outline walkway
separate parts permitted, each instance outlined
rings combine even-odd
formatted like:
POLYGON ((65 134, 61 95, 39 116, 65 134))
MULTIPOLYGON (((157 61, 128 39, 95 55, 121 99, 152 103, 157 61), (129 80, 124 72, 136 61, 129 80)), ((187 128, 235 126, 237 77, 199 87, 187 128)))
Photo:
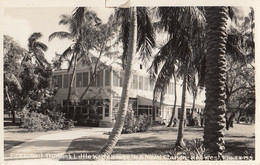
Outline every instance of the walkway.
POLYGON ((112 128, 96 128, 85 127, 87 128, 82 128, 80 129, 76 128, 76 130, 66 131, 52 134, 44 135, 28 141, 20 145, 14 147, 6 151, 5 151, 4 155, 5 157, 5 161, 9 161, 8 165, 10 160, 15 160, 20 162, 22 161, 26 161, 26 163, 29 159, 31 161, 42 160, 46 161, 47 160, 52 160, 56 161, 60 159, 64 155, 72 140, 82 137, 97 134, 102 134, 105 132, 109 132, 112 128))

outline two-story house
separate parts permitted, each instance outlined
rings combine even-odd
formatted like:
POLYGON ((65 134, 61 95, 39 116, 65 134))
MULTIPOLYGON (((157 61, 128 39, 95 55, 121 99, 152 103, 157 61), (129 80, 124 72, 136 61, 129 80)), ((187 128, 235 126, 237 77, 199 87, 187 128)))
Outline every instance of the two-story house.
MULTIPOLYGON (((75 111, 86 121, 91 118, 89 105, 94 104, 92 100, 95 100, 96 111, 98 114, 101 127, 102 126, 107 126, 111 127, 113 124, 115 119, 115 115, 118 110, 123 83, 124 71, 119 63, 113 59, 107 58, 101 58, 97 72, 97 76, 93 80, 92 72, 93 68, 83 64, 80 60, 76 68, 76 73, 71 94, 71 98, 79 98, 88 86, 88 89, 86 93, 83 97, 83 101, 77 107, 75 111)), ((168 87, 163 103, 156 102, 154 109, 153 106, 153 86, 150 86, 149 75, 145 66, 138 61, 134 62, 134 70, 132 78, 129 96, 129 103, 137 115, 145 113, 151 115, 153 120, 155 121, 167 123, 171 117, 174 101, 174 83, 172 80, 168 87)), ((68 93, 68 88, 70 83, 71 73, 66 70, 59 70, 54 72, 53 76, 55 84, 59 89, 54 99, 62 106, 66 105, 66 101, 68 93)), ((177 83, 177 110, 180 109, 181 103, 181 84, 177 83)), ((192 108, 192 97, 187 94, 187 105, 186 103, 187 113, 192 108)), ((196 113, 200 113, 203 106, 196 104, 196 113)), ((67 112, 74 111, 75 106, 71 105, 67 112)), ((174 117, 178 118, 178 113, 176 112, 174 117)))

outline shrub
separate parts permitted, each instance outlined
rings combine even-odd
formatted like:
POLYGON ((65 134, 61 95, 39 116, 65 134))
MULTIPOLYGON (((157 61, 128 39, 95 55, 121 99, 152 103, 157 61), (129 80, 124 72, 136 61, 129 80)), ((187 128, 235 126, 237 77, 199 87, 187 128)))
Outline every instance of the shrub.
POLYGON ((124 125, 122 131, 122 133, 128 133, 137 132, 135 131, 136 129, 136 118, 134 114, 134 112, 132 108, 129 108, 127 111, 126 117, 125 118, 124 125))
POLYGON ((167 152, 168 155, 171 160, 204 160, 207 153, 207 152, 202 141, 199 139, 194 139, 196 140, 187 141, 185 142, 185 146, 181 148, 182 147, 175 147, 174 149, 167 152))
POLYGON ((54 130, 65 129, 69 129, 73 127, 74 125, 73 121, 69 121, 65 119, 64 113, 62 113, 58 111, 48 111, 48 113, 47 114, 43 114, 38 112, 30 111, 26 109, 24 109, 21 113, 21 119, 22 123, 21 127, 28 129, 28 131, 34 132, 43 131, 54 130))
POLYGON ((150 127, 151 123, 151 118, 150 116, 145 114, 141 115, 140 114, 138 118, 137 119, 134 113, 134 111, 130 106, 129 108, 126 115, 124 125, 122 131, 122 133, 126 133, 141 132, 145 132, 150 127))
POLYGON ((136 132, 146 132, 147 130, 151 125, 151 117, 150 115, 142 114, 144 115, 140 115, 137 119, 135 124, 136 132))

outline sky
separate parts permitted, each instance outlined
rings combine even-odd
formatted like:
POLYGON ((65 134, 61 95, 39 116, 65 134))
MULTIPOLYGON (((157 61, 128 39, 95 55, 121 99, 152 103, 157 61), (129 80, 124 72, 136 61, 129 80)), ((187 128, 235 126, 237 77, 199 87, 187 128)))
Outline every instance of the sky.
MULTIPOLYGON (((41 8, 4 8, 4 14, 3 33, 12 37, 16 41, 23 47, 27 49, 28 38, 35 32, 42 32, 43 37, 39 40, 48 46, 48 51, 44 54, 49 62, 55 57, 55 52, 61 53, 67 48, 68 48, 72 41, 66 40, 54 39, 49 42, 48 38, 53 32, 60 31, 67 31, 68 29, 66 26, 57 24, 60 20, 60 16, 63 14, 72 14, 74 8, 41 8)), ((91 10, 95 11, 100 19, 101 19, 103 23, 106 23, 109 16, 112 13, 113 9, 105 8, 91 8, 91 10)))
MULTIPOLYGON (((68 40, 55 39, 50 42, 49 43, 48 38, 53 32, 60 31, 67 31, 67 27, 62 25, 58 25, 58 23, 62 14, 72 14, 74 8, 67 8, 47 7, 49 8, 43 7, 21 7, 17 8, 4 8, 3 29, 3 33, 12 37, 22 46, 27 49, 28 38, 35 32, 42 32, 43 37, 39 40, 48 46, 48 49, 46 53, 46 57, 49 62, 55 57, 55 52, 62 53, 72 42, 68 40)), ((109 16, 114 10, 111 8, 99 8, 91 8, 91 10, 95 11, 100 19, 101 19, 103 23, 106 23, 109 16)), ((249 11, 246 11, 249 8, 244 8, 246 14, 249 11)))

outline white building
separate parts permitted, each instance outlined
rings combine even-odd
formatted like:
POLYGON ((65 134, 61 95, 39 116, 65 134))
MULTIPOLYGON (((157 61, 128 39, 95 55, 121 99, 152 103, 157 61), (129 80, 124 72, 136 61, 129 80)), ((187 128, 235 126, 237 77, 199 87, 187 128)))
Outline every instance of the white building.
MULTIPOLYGON (((96 112, 98 113, 100 126, 107 126, 111 127, 113 125, 115 118, 114 114, 117 112, 119 105, 122 89, 124 72, 121 66, 117 61, 107 58, 102 58, 98 66, 98 71, 101 71, 95 80, 96 81, 90 80, 91 74, 91 67, 84 65, 80 60, 76 68, 76 75, 71 94, 71 98, 79 98, 87 87, 88 85, 90 86, 87 93, 83 96, 83 103, 77 106, 76 112, 80 115, 82 120, 86 123, 91 120, 90 107, 95 99, 96 112)), ((129 96, 129 102, 137 115, 145 113, 151 115, 154 121, 163 122, 167 123, 171 117, 174 101, 174 82, 171 81, 167 89, 164 101, 161 105, 157 102, 154 110, 152 104, 153 92, 153 88, 149 82, 149 77, 146 67, 137 61, 134 64, 134 69, 129 96)), ((54 82, 59 88, 59 89, 54 99, 63 107, 66 103, 71 72, 68 74, 67 70, 54 71, 54 82)), ((177 110, 180 109, 182 92, 181 85, 177 83, 177 110)), ((187 113, 192 107, 192 98, 188 93, 187 95, 186 103, 187 113)), ((196 112, 200 113, 203 106, 196 104, 196 112)), ((73 112, 74 106, 71 105, 67 112, 73 112)), ((175 117, 177 118, 178 113, 175 113, 175 117)))

